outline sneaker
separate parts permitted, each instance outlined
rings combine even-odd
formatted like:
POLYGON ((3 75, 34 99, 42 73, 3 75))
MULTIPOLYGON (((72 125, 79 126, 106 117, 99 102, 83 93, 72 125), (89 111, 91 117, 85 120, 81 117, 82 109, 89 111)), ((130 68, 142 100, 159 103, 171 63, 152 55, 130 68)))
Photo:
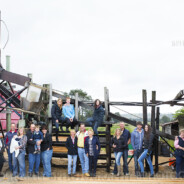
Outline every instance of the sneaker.
POLYGON ((78 174, 74 173, 71 175, 75 177, 75 176, 78 174))
POLYGON ((151 174, 150 177, 154 177, 154 174, 151 174))
POLYGON ((112 175, 118 175, 113 172, 111 174, 112 175))
POLYGON ((28 176, 31 177, 34 175, 32 173, 28 173, 28 176))
POLYGON ((129 173, 125 173, 125 176, 130 176, 130 174, 129 173))
POLYGON ((69 177, 71 177, 71 174, 68 174, 69 177))
POLYGON ((95 174, 94 172, 93 177, 96 177, 96 173, 95 174))
POLYGON ((89 173, 87 173, 83 174, 87 177, 90 177, 89 173))
POLYGON ((0 172, 0 177, 4 177, 5 176, 1 173, 0 172))

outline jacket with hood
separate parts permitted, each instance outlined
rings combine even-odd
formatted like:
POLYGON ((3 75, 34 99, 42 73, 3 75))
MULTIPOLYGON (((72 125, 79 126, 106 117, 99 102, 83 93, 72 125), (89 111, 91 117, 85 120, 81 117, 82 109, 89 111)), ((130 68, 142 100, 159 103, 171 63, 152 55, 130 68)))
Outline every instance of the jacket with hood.
POLYGON ((94 109, 93 118, 95 121, 102 122, 104 117, 105 112, 103 107, 100 105, 100 106, 94 109))
POLYGON ((140 134, 137 130, 137 128, 135 128, 131 135, 131 143, 134 150, 141 149, 142 149, 144 134, 144 130, 142 129, 140 134))
POLYGON ((52 119, 56 120, 60 118, 62 114, 62 108, 60 109, 57 103, 57 102, 56 100, 52 107, 51 111, 52 119))

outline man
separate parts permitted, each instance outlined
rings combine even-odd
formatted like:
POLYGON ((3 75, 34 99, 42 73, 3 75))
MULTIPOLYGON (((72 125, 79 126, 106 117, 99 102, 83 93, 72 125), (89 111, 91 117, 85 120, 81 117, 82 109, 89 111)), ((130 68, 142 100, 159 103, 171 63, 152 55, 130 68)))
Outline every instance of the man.
POLYGON ((78 145, 78 153, 81 164, 82 170, 83 175, 88 177, 90 176, 88 172, 89 170, 89 161, 88 157, 85 153, 85 147, 84 149, 85 141, 85 140, 88 136, 88 131, 86 131, 85 126, 84 124, 80 124, 80 131, 78 131, 76 135, 78 138, 77 147, 78 145))
MULTIPOLYGON (((35 175, 37 175, 38 177, 39 173, 40 159, 40 153, 38 153, 34 154, 35 150, 35 147, 36 141, 33 140, 33 136, 35 129, 35 125, 33 124, 30 125, 30 130, 28 130, 27 135, 27 149, 28 153, 29 167, 29 173, 28 173, 31 178, 33 174, 34 163, 35 165, 35 175)), ((41 140, 37 142, 38 147, 41 143, 41 140)))
POLYGON ((134 159, 135 171, 135 175, 137 176, 139 175, 139 171, 138 160, 139 157, 142 153, 142 148, 144 133, 144 131, 142 127, 143 126, 141 122, 137 122, 136 124, 136 128, 134 130, 131 135, 131 142, 134 152, 134 159))
MULTIPOLYGON (((129 176, 128 163, 127 161, 128 157, 128 144, 130 144, 131 140, 131 136, 130 132, 126 129, 125 128, 125 124, 124 122, 120 122, 120 128, 122 132, 121 137, 122 135, 125 141, 126 146, 123 150, 123 157, 122 155, 123 159, 123 169, 124 175, 129 176)), ((113 173, 111 174, 116 175, 117 173, 117 165, 115 164, 113 173)))
POLYGON ((1 173, 2 171, 2 170, 4 163, 4 158, 3 154, 4 150, 3 142, 2 141, 4 140, 0 139, 0 177, 1 177, 5 176, 1 173))
POLYGON ((10 144, 12 139, 16 134, 17 136, 17 132, 15 123, 12 123, 10 129, 11 130, 7 132, 4 139, 4 143, 7 150, 8 155, 8 159, 9 167, 10 171, 13 172, 12 157, 12 154, 10 152, 10 144))
POLYGON ((69 97, 66 98, 66 103, 63 107, 63 113, 65 118, 66 124, 66 131, 70 131, 68 129, 70 126, 73 130, 75 126, 76 125, 78 124, 78 122, 75 117, 75 113, 74 106, 71 104, 70 103, 71 101, 69 97))

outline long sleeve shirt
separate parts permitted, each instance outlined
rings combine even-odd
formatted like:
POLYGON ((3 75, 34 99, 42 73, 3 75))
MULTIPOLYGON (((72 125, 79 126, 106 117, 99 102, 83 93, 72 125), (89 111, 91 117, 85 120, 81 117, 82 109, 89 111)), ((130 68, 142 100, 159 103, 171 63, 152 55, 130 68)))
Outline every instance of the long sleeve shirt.
MULTIPOLYGON (((179 147, 179 139, 176 139, 174 142, 174 146, 177 150, 179 147)), ((184 138, 181 139, 184 141, 184 138)))
POLYGON ((74 118, 75 114, 74 106, 70 104, 71 105, 64 105, 63 108, 63 113, 65 117, 71 119, 69 118, 74 118))

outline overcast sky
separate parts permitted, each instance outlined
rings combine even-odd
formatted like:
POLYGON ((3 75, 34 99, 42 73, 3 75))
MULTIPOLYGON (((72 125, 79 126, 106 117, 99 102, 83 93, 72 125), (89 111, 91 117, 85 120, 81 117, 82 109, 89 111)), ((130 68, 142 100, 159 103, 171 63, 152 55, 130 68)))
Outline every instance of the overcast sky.
MULTIPOLYGON (((99 98, 103 100, 104 86, 108 86, 110 93, 110 100, 129 101, 142 101, 142 89, 147 89, 148 95, 148 100, 150 100, 152 90, 157 90, 157 100, 172 100, 180 90, 184 88, 183 84, 184 56, 184 45, 177 43, 184 40, 184 25, 183 23, 184 13, 183 9, 184 5, 184 0, 86 0, 34 0, 30 1, 20 0, 15 1, 11 0, 0 0, 0 9, 2 13, 2 18, 6 23, 9 29, 10 37, 8 45, 2 52, 3 65, 5 66, 5 55, 11 55, 11 71, 25 75, 28 73, 33 73, 33 81, 39 84, 48 83, 52 83, 54 89, 65 91, 72 89, 80 88, 87 92, 94 98, 99 98), (178 46, 173 46, 174 42, 178 46)), ((160 108, 162 112, 173 112, 177 109, 169 106, 164 106, 160 108)), ((127 110, 133 113, 137 112, 141 112, 141 108, 128 108, 122 107, 122 109, 127 110)), ((3 38, 2 45, 5 43, 7 34, 4 26, 2 34, 3 38)))

